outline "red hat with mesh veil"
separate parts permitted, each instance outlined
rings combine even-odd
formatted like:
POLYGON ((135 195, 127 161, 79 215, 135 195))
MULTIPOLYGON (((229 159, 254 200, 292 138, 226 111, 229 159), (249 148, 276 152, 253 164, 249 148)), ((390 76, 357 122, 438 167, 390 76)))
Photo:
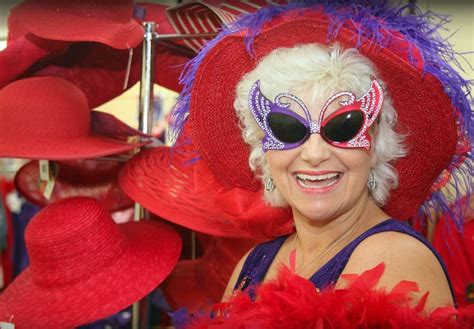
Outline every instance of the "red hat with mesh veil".
POLYGON ((27 0, 11 9, 11 14, 15 23, 20 25, 24 30, 46 39, 66 41, 87 41, 103 43, 114 48, 121 49, 133 48, 142 43, 144 32, 143 26, 133 18, 134 6, 134 0, 90 0, 80 1, 58 0, 27 0))
POLYGON ((144 134, 122 122, 110 114, 97 111, 91 111, 84 95, 76 86, 65 80, 53 77, 38 77, 19 80, 12 83, 0 90, 0 157, 57 160, 66 160, 91 158, 126 152, 141 146, 147 143, 127 143, 125 139, 130 136, 143 136, 144 134))
POLYGON ((177 262, 181 248, 181 242, 178 234, 168 226, 157 222, 145 220, 116 225, 101 203, 91 198, 77 197, 62 200, 47 206, 32 219, 25 232, 25 240, 31 264, 0 294, 0 321, 13 323, 17 329, 44 328, 71 328, 107 317, 125 308, 150 293, 171 271, 177 262))
MULTIPOLYGON (((472 168, 464 170, 460 167, 466 157, 474 131, 468 98, 469 84, 450 65, 449 59, 455 61, 455 53, 432 25, 427 16, 422 14, 408 15, 402 6, 386 2, 366 1, 367 5, 362 6, 341 0, 312 5, 296 3, 285 6, 266 7, 254 14, 245 16, 208 43, 188 66, 182 80, 184 88, 174 114, 174 129, 182 132, 174 148, 151 150, 137 156, 124 167, 120 183, 130 197, 164 218, 204 232, 210 230, 197 227, 200 222, 211 223, 210 218, 220 218, 220 222, 229 222, 241 230, 272 235, 283 234, 282 225, 273 225, 276 219, 282 219, 281 209, 262 205, 262 183, 255 177, 248 164, 249 148, 243 141, 238 119, 233 106, 236 95, 235 89, 244 74, 254 69, 259 61, 274 49, 312 43, 327 44, 339 43, 343 48, 356 48, 373 63, 398 115, 397 130, 405 135, 408 155, 394 163, 399 175, 399 187, 393 190, 384 210, 394 218, 407 220, 432 207, 447 209, 451 201, 440 192, 440 186, 449 183, 455 184, 465 176, 472 175, 472 168), (178 180, 179 189, 170 184, 168 194, 157 188, 153 173, 160 173, 160 181, 178 180), (175 212, 165 212, 153 202, 175 207, 175 212), (140 177, 138 171, 147 176, 140 177), (189 135, 183 138, 183 131, 189 135)), ((459 223, 462 218, 462 211, 457 211, 450 216, 459 223)), ((457 190, 451 198, 456 199, 464 192, 457 190)))
POLYGON ((44 206, 62 199, 75 196, 84 196, 91 197, 98 200, 111 212, 125 209, 133 206, 133 201, 125 195, 119 186, 117 180, 119 171, 124 164, 118 162, 89 159, 81 160, 60 161, 54 162, 55 182, 51 196, 48 200, 44 194, 46 182, 40 180, 39 161, 32 161, 22 166, 15 176, 14 181, 17 191, 26 199, 35 205, 44 206))

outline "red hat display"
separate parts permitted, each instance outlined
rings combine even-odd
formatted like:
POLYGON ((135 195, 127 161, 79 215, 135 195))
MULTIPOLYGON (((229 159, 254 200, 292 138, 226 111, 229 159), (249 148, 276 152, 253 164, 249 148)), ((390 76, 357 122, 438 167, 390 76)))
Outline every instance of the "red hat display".
POLYGON ((17 191, 26 199, 35 205, 44 206, 68 197, 81 196, 91 197, 98 200, 103 204, 105 208, 112 212, 128 208, 133 206, 133 201, 126 196, 120 188, 117 181, 119 171, 123 164, 117 162, 88 159, 89 160, 81 160, 59 161, 54 163, 56 171, 54 187, 50 198, 48 200, 44 195, 45 183, 40 180, 39 165, 38 161, 32 161, 22 166, 15 176, 14 181, 17 191))
POLYGON ((201 258, 194 260, 184 260, 179 262, 171 274, 163 283, 161 287, 165 296, 167 301, 173 309, 178 309, 184 307, 190 312, 207 309, 206 308, 220 301, 224 293, 225 288, 234 269, 241 258, 255 245, 259 242, 258 240, 211 237, 204 237, 209 240, 204 247, 205 251, 201 258))
POLYGON ((398 129, 408 133, 405 140, 410 154, 393 164, 399 175, 399 187, 393 190, 384 210, 394 218, 407 219, 430 206, 447 207, 448 202, 439 191, 439 177, 456 171, 465 158, 470 146, 465 136, 473 136, 473 126, 470 107, 463 87, 468 88, 468 84, 439 54, 454 54, 447 42, 437 37, 424 16, 410 15, 402 16, 402 11, 382 3, 373 3, 366 8, 336 1, 322 6, 310 6, 302 4, 265 8, 253 15, 248 15, 212 40, 190 64, 183 78, 184 87, 175 116, 175 127, 188 132, 190 138, 182 138, 172 150, 159 149, 138 155, 125 166, 120 179, 120 184, 131 198, 170 221, 183 222, 185 217, 188 227, 197 227, 196 223, 215 222, 208 218, 220 218, 221 222, 230 222, 244 230, 262 233, 259 227, 282 217, 281 209, 261 206, 251 207, 252 203, 262 203, 262 183, 255 177, 248 164, 249 148, 242 139, 238 119, 234 109, 235 87, 244 74, 254 69, 259 60, 277 48, 311 43, 330 44, 337 42, 345 48, 356 48, 373 63, 386 87, 398 115, 398 129), (175 180, 181 184, 179 188, 169 187, 170 193, 157 192, 155 180, 150 172, 160 172, 159 181, 175 180), (152 203, 173 204, 180 211, 171 212, 161 209, 152 203), (260 210, 259 216, 249 216, 256 208, 260 210), (139 172, 147 176, 141 179, 139 172))
POLYGON ((168 226, 152 221, 131 222, 117 225, 98 201, 90 198, 80 197, 65 199, 48 206, 35 216, 27 227, 25 235, 30 264, 7 288, 0 296, 0 320, 14 323, 17 329, 46 328, 71 328, 109 316, 123 309, 152 291, 171 271, 178 259, 181 247, 179 235, 168 226))
MULTIPOLYGON (((60 77, 74 84, 84 92, 91 108, 96 107, 116 97, 140 80, 141 68, 141 43, 136 45, 133 49, 115 49, 103 43, 89 42, 58 41, 39 37, 31 33, 28 27, 18 23, 18 17, 13 13, 8 17, 9 29, 9 42, 7 48, 0 53, 0 88, 21 77, 49 76, 60 77)), ((180 91, 179 76, 186 62, 195 54, 187 48, 168 42, 157 42, 155 54, 155 82, 162 86, 175 91, 180 91)), ((156 32, 160 34, 172 34, 176 32, 166 18, 165 11, 168 6, 144 3, 136 6, 141 7, 146 14, 143 20, 157 22, 156 32)))
MULTIPOLYGON (((144 143, 131 144, 100 135, 92 130, 91 112, 84 94, 74 85, 62 79, 50 77, 30 78, 17 81, 0 90, 0 157, 58 160, 81 159, 98 157, 128 151, 143 145, 144 143)), ((134 129, 127 126, 131 135, 140 135, 141 133, 134 129)), ((110 115, 105 115, 105 121, 119 121, 110 115)), ((121 122, 116 125, 122 127, 127 125, 121 122)), ((102 117, 98 111, 95 116, 102 117)))
POLYGON ((24 2, 14 7, 11 11, 15 24, 23 25, 23 29, 45 39, 68 41, 89 41, 102 43, 114 48, 121 49, 134 48, 143 41, 144 30, 141 24, 133 18, 134 4, 133 0, 99 0, 79 1, 57 0, 25 0, 24 2))

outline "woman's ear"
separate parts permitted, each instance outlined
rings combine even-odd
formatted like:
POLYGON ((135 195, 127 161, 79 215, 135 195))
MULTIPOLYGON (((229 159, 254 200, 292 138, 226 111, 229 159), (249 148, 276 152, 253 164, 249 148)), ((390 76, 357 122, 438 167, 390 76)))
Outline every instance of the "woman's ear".
POLYGON ((373 145, 370 150, 370 156, 371 160, 370 161, 370 165, 371 169, 375 167, 378 162, 378 157, 376 151, 375 153, 375 148, 373 145))

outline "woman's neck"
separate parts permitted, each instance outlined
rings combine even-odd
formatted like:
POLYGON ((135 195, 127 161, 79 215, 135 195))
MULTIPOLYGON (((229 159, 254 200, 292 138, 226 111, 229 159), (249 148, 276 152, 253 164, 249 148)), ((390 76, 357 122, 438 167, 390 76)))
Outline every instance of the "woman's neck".
POLYGON ((298 237, 298 244, 297 248, 302 251, 305 255, 322 252, 328 246, 333 243, 338 239, 351 240, 356 236, 364 232, 373 226, 381 222, 389 217, 375 203, 372 199, 367 196, 364 201, 363 197, 358 204, 349 211, 335 218, 324 220, 311 219, 304 216, 297 211, 293 211, 295 227, 298 237))

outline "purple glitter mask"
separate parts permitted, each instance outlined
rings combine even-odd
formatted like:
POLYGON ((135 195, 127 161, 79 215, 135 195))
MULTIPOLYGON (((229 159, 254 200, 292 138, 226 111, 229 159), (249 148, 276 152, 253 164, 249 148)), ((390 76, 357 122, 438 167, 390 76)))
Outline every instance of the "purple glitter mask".
POLYGON ((360 148, 371 149, 371 138, 368 130, 376 120, 383 105, 384 97, 382 86, 378 80, 371 76, 371 85, 368 91, 358 99, 352 92, 346 91, 337 93, 329 98, 324 105, 317 120, 312 120, 309 110, 300 98, 288 93, 278 94, 273 102, 263 95, 260 89, 260 83, 258 79, 253 85, 249 94, 249 106, 252 113, 259 126, 264 130, 265 136, 262 142, 264 151, 271 150, 285 150, 295 148, 301 145, 314 133, 321 135, 325 141, 334 146, 344 148, 360 148), (328 107, 337 99, 344 96, 348 99, 338 102, 341 107, 325 118, 325 113, 328 107), (302 108, 305 118, 299 115, 290 108, 292 104, 283 102, 282 99, 292 100, 302 108))

